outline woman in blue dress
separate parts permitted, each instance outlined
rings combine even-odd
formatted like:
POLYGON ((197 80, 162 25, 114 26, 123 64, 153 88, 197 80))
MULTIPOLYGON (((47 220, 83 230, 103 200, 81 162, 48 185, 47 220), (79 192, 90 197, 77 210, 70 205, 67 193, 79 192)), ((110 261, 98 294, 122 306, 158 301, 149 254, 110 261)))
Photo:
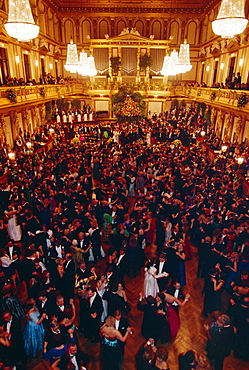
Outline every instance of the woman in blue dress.
POLYGON ((27 355, 31 355, 34 357, 36 357, 38 351, 42 350, 43 346, 44 334, 45 333, 42 321, 46 318, 46 314, 44 312, 40 317, 40 313, 35 305, 35 300, 32 298, 26 302, 27 310, 27 322, 25 326, 23 334, 24 340, 24 348, 27 355))

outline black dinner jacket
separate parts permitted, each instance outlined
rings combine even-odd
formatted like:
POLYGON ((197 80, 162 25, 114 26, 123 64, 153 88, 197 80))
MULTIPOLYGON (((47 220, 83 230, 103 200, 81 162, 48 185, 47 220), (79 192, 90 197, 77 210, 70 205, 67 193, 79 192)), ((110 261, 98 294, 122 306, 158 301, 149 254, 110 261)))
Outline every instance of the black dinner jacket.
POLYGON ((99 320, 100 320, 103 310, 103 306, 102 301, 98 293, 96 291, 96 295, 93 301, 92 305, 91 307, 89 303, 89 312, 90 314, 95 313, 97 313, 97 315, 96 319, 99 320))

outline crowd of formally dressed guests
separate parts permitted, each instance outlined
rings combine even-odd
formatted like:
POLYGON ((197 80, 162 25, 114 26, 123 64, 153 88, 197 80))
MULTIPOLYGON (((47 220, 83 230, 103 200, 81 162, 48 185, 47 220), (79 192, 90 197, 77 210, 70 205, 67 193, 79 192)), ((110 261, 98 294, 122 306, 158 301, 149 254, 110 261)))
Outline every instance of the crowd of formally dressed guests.
POLYGON ((2 77, 2 81, 0 82, 0 86, 12 87, 13 86, 26 86, 39 85, 64 84, 75 83, 77 79, 70 77, 64 77, 60 75, 56 77, 54 76, 50 73, 45 73, 40 76, 39 81, 35 81, 37 80, 31 78, 27 78, 26 80, 22 77, 18 78, 16 77, 4 76, 2 77))
POLYGON ((199 87, 208 87, 222 89, 228 89, 245 90, 249 90, 249 83, 242 83, 241 80, 241 76, 240 72, 236 72, 238 73, 232 73, 232 75, 230 78, 229 76, 225 79, 225 83, 221 82, 212 82, 214 83, 210 86, 206 86, 208 85, 204 82, 198 83, 192 83, 188 84, 188 86, 199 87))
MULTIPOLYGON (((125 290, 126 278, 135 279, 138 274, 144 273, 144 285, 138 300, 138 309, 143 313, 142 334, 146 342, 136 355, 137 369, 168 369, 167 351, 163 345, 174 340, 180 328, 179 311, 192 297, 183 289, 186 284, 185 260, 191 259, 190 241, 199 251, 198 277, 205 279, 203 315, 212 318, 205 328, 208 338, 207 353, 216 370, 222 369, 224 360, 232 350, 238 358, 248 360, 249 246, 249 224, 248 201, 244 199, 240 184, 231 168, 204 160, 197 138, 205 123, 192 109, 182 108, 157 117, 128 125, 107 125, 100 131, 94 127, 90 130, 98 133, 96 142, 66 140, 62 124, 54 124, 54 146, 47 152, 40 151, 31 155, 21 154, 11 163, 7 156, 1 158, 3 168, 9 171, 9 181, 1 185, 0 244, 1 248, 0 269, 2 324, 0 328, 0 355, 4 368, 12 369, 17 365, 21 368, 42 351, 44 360, 50 361, 52 369, 78 369, 82 366, 88 368, 93 360, 87 350, 79 347, 79 338, 83 336, 93 343, 101 343, 101 365, 103 370, 121 369, 125 350, 125 343, 132 331, 129 322, 131 307, 125 290), (148 259, 148 250, 153 242, 157 247, 157 255, 148 259), (24 305, 17 297, 23 287, 28 298, 24 305), (222 297, 225 290, 230 297, 228 308, 223 305, 222 297)), ((209 369, 206 358, 190 349, 179 356, 179 369, 209 369)), ((85 135, 72 128, 72 136, 85 135)))

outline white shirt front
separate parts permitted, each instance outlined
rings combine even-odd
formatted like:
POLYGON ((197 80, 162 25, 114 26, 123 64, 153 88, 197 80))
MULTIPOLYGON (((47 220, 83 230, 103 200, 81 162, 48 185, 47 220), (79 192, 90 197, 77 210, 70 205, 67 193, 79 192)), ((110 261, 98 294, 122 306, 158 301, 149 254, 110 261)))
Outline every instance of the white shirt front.
POLYGON ((92 297, 91 296, 89 300, 90 306, 91 307, 96 296, 96 292, 95 291, 92 297))

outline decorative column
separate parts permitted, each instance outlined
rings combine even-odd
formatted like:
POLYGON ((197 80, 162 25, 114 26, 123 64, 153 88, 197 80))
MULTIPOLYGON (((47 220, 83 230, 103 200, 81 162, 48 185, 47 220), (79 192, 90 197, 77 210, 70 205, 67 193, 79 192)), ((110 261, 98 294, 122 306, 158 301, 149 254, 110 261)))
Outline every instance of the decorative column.
POLYGON ((12 133, 12 137, 14 141, 19 135, 19 121, 18 116, 16 111, 12 111, 10 114, 11 127, 12 133))
POLYGON ((215 131, 216 129, 216 135, 220 138, 221 138, 223 125, 224 118, 224 114, 220 109, 218 112, 216 124, 215 131))
POLYGON ((7 132, 6 123, 4 117, 4 115, 2 114, 0 114, 0 143, 1 145, 6 144, 7 141, 6 137, 7 139, 7 132))
MULTIPOLYGON (((122 82, 121 69, 120 67, 119 69, 117 79, 118 82, 122 82)), ((122 58, 121 47, 118 47, 118 55, 121 61, 121 66, 122 64, 122 58)))
POLYGON ((215 121, 216 113, 216 109, 212 107, 211 112, 210 128, 213 129, 215 128, 215 121))
POLYGON ((229 113, 226 119, 225 123, 223 139, 224 142, 230 141, 231 137, 231 130, 232 126, 233 116, 231 113, 229 113))
POLYGON ((140 48, 136 49, 138 50, 137 53, 137 60, 136 75, 136 82, 139 83, 140 81, 140 64, 141 50, 140 48))

